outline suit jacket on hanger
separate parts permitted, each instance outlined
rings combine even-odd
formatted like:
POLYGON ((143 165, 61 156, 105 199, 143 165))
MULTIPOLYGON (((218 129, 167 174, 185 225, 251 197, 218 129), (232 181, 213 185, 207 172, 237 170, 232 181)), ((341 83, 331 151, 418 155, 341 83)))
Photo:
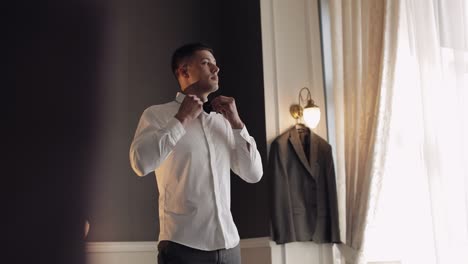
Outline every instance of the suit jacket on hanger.
POLYGON ((296 241, 313 241, 317 243, 341 243, 339 228, 336 182, 331 146, 322 138, 310 130, 310 157, 308 161, 296 128, 293 127, 276 138, 271 145, 268 165, 267 176, 270 183, 270 204, 272 224, 272 232, 273 240, 280 244, 296 241))

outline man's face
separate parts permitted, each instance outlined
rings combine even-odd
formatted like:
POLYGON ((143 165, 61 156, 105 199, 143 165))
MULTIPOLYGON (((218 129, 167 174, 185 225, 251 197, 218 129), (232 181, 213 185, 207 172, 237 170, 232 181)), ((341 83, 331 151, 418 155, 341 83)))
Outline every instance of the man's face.
POLYGON ((218 77, 219 67, 217 67, 215 58, 211 52, 207 50, 200 50, 195 52, 193 56, 188 60, 187 67, 187 72, 189 79, 190 85, 198 81, 197 87, 203 92, 208 92, 210 93, 215 91, 219 88, 218 83, 218 77))

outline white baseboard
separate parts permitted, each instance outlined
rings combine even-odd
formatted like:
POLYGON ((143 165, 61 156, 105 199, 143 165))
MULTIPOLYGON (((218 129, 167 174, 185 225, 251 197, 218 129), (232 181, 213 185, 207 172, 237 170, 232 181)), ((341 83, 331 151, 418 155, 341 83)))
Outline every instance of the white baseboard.
MULTIPOLYGON (((87 264, 132 264, 136 263, 141 264, 153 264, 157 263, 157 241, 137 241, 133 242, 127 241, 122 241, 120 242, 90 242, 86 243, 87 264)), ((262 237, 258 238, 243 239, 240 241, 241 255, 243 251, 243 263, 246 264, 253 263, 257 264, 262 263, 270 263, 269 257, 266 257, 266 251, 269 253, 272 242, 269 237, 262 237)))
POLYGON ((121 242, 88 242, 86 245, 86 254, 87 264, 136 264, 134 263, 143 264, 153 264, 157 263, 157 242, 151 241, 144 241, 130 242, 125 241, 121 242))
MULTIPOLYGON (((315 263, 327 264, 332 263, 330 258, 324 258, 328 249, 324 248, 332 246, 321 246, 309 242, 305 243, 292 243, 287 245, 278 245, 268 237, 261 237, 257 238, 241 239, 240 245, 243 264, 295 264, 310 263, 310 260, 320 260, 319 262, 315 261, 315 263)), ((157 263, 157 241, 138 241, 134 242, 124 241, 119 242, 88 242, 86 246, 87 264, 153 264, 157 263)))
POLYGON ((147 241, 127 242, 86 242, 86 253, 101 253, 122 252, 155 252, 157 249, 157 241, 147 241))
POLYGON ((258 238, 241 239, 240 242, 240 247, 241 249, 246 248, 257 248, 270 247, 270 246, 275 243, 269 239, 271 238, 267 237, 260 237, 258 238))
MULTIPOLYGON (((137 241, 133 242, 127 241, 121 241, 117 242, 86 242, 86 253, 109 252, 141 252, 150 251, 154 252, 157 248, 158 241, 137 241)), ((269 237, 261 237, 257 238, 242 239, 240 242, 240 248, 250 248, 269 247, 275 243, 271 241, 269 237)))

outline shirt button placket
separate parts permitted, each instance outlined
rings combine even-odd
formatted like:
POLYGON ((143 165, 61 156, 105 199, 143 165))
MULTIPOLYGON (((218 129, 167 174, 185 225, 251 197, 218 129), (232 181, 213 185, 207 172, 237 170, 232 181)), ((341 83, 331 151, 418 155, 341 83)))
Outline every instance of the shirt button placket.
POLYGON ((214 190, 214 198, 216 211, 216 215, 221 231, 223 235, 223 239, 224 245, 226 242, 224 236, 225 230, 224 232, 224 227, 221 216, 222 208, 220 199, 219 194, 220 194, 219 187, 219 179, 217 173, 215 169, 217 164, 214 164, 214 157, 215 153, 213 144, 210 137, 209 131, 207 125, 208 119, 204 116, 201 117, 201 122, 206 141, 208 146, 209 158, 210 167, 212 174, 212 178, 214 190))

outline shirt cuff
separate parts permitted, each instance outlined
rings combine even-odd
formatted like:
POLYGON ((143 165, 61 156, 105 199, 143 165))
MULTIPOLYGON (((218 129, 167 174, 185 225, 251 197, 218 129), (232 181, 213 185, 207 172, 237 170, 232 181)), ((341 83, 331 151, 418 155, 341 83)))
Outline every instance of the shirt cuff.
POLYGON ((186 133, 186 131, 184 127, 179 120, 174 117, 172 117, 169 121, 166 126, 166 128, 170 133, 170 134, 175 143, 176 142, 186 133))
POLYGON ((242 141, 242 138, 245 141, 250 143, 250 136, 247 129, 245 125, 244 125, 242 129, 233 129, 233 132, 236 142, 242 141))

